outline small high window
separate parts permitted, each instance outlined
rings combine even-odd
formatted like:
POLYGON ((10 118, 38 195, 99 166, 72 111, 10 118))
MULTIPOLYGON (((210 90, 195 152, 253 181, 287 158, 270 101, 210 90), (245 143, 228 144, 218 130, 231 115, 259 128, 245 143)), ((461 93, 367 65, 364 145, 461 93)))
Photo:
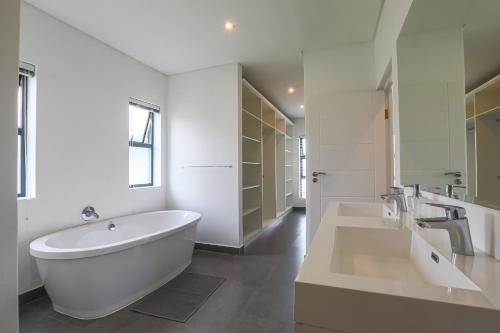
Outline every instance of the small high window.
POLYGON ((134 99, 130 99, 129 104, 129 187, 132 188, 154 186, 155 172, 155 123, 156 119, 159 114, 159 107, 145 102, 134 99))
POLYGON ((300 171, 299 176, 299 190, 300 198, 306 198, 306 140, 304 137, 300 137, 299 140, 299 167, 300 171))

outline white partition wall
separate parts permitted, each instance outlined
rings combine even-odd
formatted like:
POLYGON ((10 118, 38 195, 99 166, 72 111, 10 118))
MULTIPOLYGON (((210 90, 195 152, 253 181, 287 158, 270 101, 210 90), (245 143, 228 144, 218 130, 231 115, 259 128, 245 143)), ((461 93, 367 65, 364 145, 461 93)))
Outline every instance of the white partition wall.
POLYGON ((168 84, 168 134, 167 141, 170 208, 177 209, 195 210, 202 214, 202 219, 198 226, 197 243, 235 248, 239 249, 256 237, 262 229, 292 208, 286 205, 285 164, 285 141, 290 136, 285 133, 292 131, 293 123, 242 78, 242 70, 238 63, 170 76, 168 84))
MULTIPOLYGON (((197 242, 208 244, 235 247, 240 247, 240 198, 238 194, 240 189, 240 132, 239 128, 241 104, 240 100, 241 68, 237 63, 187 73, 169 76, 168 80, 167 109, 167 154, 169 197, 170 208, 199 211, 203 215, 197 231, 197 242)), ((259 129, 251 124, 242 130, 250 136, 259 136, 259 129)), ((257 158, 260 154, 252 152, 252 159, 257 158)))
POLYGON ((19 0, 1 0, 0 5, 0 43, 2 47, 2 55, 0 59, 0 99, 2 103, 0 110, 0 169, 2 173, 0 180, 0 318, 0 331, 10 333, 18 331, 18 309, 17 246, 17 217, 16 192, 17 130, 16 126, 17 118, 18 62, 19 56, 18 52, 19 38, 19 0))

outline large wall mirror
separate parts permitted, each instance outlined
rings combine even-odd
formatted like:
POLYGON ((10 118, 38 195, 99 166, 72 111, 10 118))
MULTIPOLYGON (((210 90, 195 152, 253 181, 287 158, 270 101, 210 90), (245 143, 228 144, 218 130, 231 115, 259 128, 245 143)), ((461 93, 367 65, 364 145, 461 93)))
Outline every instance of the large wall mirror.
POLYGON ((420 184, 426 190, 485 206, 500 209, 500 0, 414 0, 397 43, 397 70, 395 82, 398 97, 400 153, 400 175, 402 184, 420 184))

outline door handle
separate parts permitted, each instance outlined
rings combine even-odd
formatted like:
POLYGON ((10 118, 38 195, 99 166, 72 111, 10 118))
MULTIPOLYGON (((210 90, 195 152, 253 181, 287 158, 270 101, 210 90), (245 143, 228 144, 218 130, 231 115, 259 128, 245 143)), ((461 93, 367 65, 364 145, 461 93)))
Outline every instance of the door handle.
POLYGON ((462 177, 462 173, 459 171, 454 171, 456 172, 451 171, 449 172, 445 172, 444 175, 447 175, 457 177, 462 177))
POLYGON ((313 172, 312 175, 314 177, 316 177, 320 175, 325 175, 325 173, 323 172, 313 172))

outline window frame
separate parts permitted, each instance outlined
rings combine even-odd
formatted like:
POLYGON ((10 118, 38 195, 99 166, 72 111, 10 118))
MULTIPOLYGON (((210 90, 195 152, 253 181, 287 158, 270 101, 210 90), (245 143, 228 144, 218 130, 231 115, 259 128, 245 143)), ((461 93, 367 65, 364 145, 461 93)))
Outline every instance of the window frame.
POLYGON ((27 188, 27 146, 27 133, 28 99, 28 94, 29 76, 25 74, 23 70, 20 70, 19 75, 19 89, 21 89, 21 103, 20 108, 21 116, 21 126, 18 125, 17 131, 18 141, 20 138, 20 144, 21 146, 19 160, 20 166, 20 191, 16 193, 18 198, 26 198, 28 193, 27 188))
POLYGON ((303 180, 305 185, 306 186, 307 186, 306 179, 306 173, 303 167, 303 162, 305 163, 306 159, 306 155, 305 150, 306 139, 304 136, 300 136, 299 139, 299 196, 302 200, 306 198, 305 189, 301 188, 303 187, 303 180), (303 194, 304 191, 304 196, 303 194))
MULTIPOLYGON (((135 184, 131 184, 129 179, 129 189, 139 188, 150 187, 154 186, 155 170, 154 166, 155 162, 155 117, 159 112, 159 107, 153 105, 136 99, 130 98, 129 103, 129 116, 130 114, 130 106, 143 109, 145 113, 148 112, 148 118, 141 141, 132 140, 132 137, 129 137, 129 148, 133 147, 149 149, 151 158, 150 161, 150 177, 151 181, 147 183, 135 184), (145 143, 146 139, 148 135, 150 130, 151 139, 151 143, 145 143)), ((130 155, 130 149, 129 151, 129 157, 130 155)))

